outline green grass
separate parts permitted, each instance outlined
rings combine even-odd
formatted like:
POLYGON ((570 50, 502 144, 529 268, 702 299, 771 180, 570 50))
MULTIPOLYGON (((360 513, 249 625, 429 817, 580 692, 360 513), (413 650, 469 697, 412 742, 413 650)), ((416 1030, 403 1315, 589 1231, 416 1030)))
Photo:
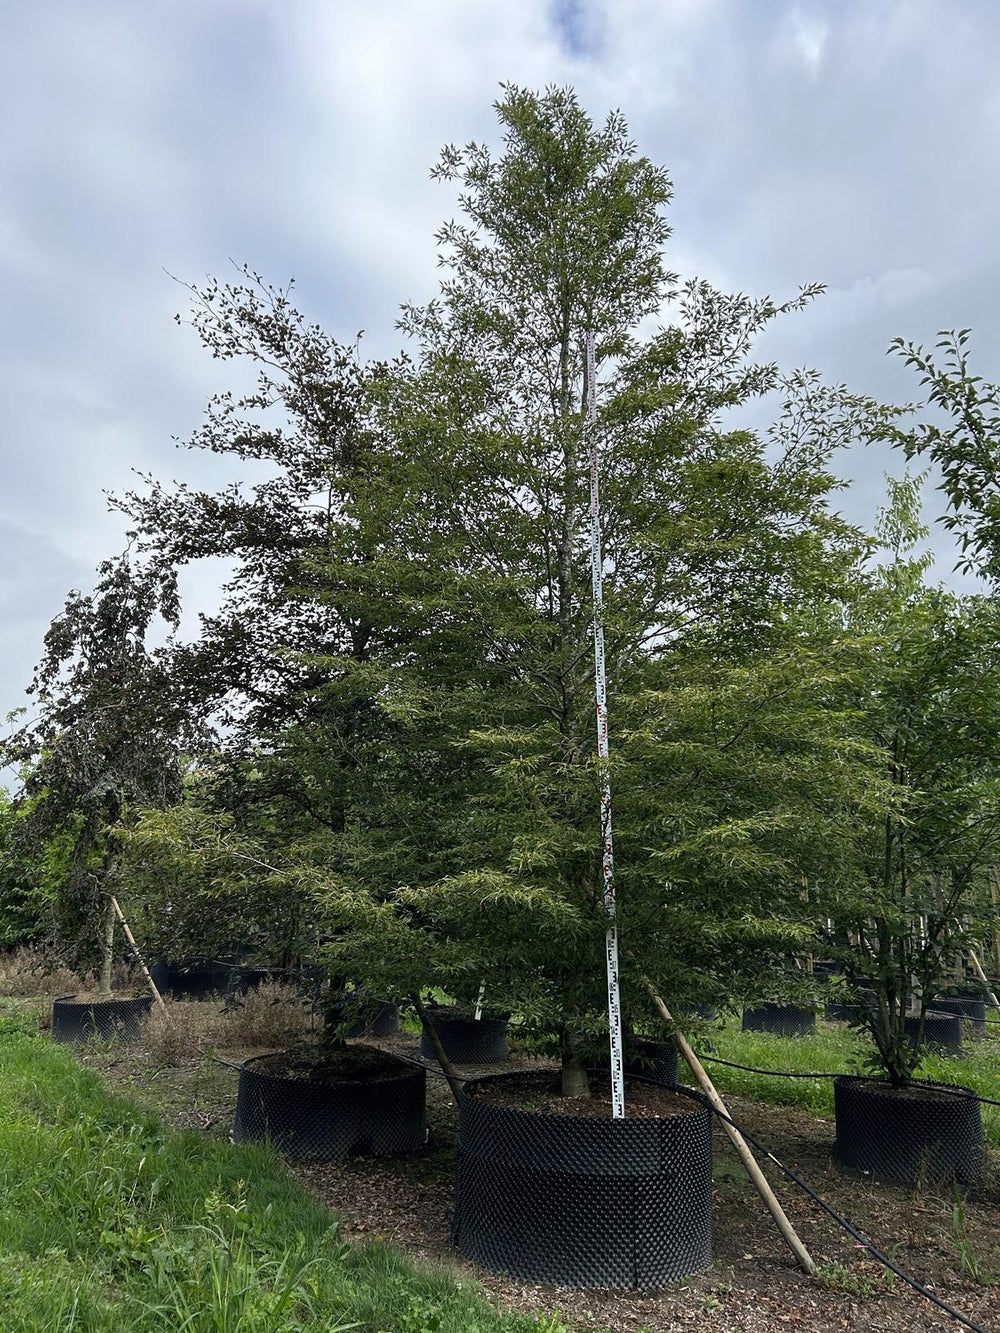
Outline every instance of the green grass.
POLYGON ((342 1244, 334 1217, 300 1191, 276 1157, 264 1147, 230 1145, 166 1129, 152 1114, 106 1091, 97 1075, 79 1065, 67 1051, 38 1036, 29 1017, 8 1010, 0 1014, 0 1302, 3 1333, 299 1333, 353 1329, 369 1333, 563 1333, 557 1316, 499 1315, 471 1283, 458 1283, 446 1273, 417 1268, 388 1246, 342 1244))
MULTIPOLYGON (((739 1017, 729 1017, 720 1025, 712 1025, 689 1038, 698 1055, 712 1055, 757 1068, 794 1072, 869 1072, 865 1062, 872 1049, 869 1039, 844 1025, 819 1021, 815 1035, 791 1038, 762 1033, 741 1032, 739 1017)), ((754 1074, 706 1061, 706 1068, 720 1090, 775 1105, 796 1105, 822 1116, 833 1116, 832 1079, 782 1078, 754 1074)), ((985 1039, 965 1039, 963 1054, 959 1057, 926 1056, 916 1076, 967 1086, 983 1096, 1000 1100, 1000 1028, 989 1029, 998 1035, 985 1039)), ((1000 1107, 982 1107, 986 1141, 1000 1148, 1000 1107)))

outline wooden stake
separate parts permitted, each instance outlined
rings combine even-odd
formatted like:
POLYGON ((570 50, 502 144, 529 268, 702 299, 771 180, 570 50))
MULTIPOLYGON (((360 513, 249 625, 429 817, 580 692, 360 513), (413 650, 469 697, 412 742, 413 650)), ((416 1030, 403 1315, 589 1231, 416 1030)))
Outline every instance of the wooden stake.
POLYGON ((134 955, 140 966, 156 1002, 165 1016, 169 1017, 164 1001, 152 978, 115 895, 111 895, 110 899, 114 914, 120 922, 124 933, 134 955))
POLYGON ((439 1063, 451 1090, 456 1105, 460 1105, 460 1094, 462 1083, 444 1050, 432 1019, 428 1016, 427 1011, 418 993, 414 992, 412 997, 414 1005, 425 1031, 427 1032, 439 1063))
MULTIPOLYGON (((815 1276, 817 1266, 794 1229, 742 1135, 727 1119, 721 1119, 722 1125, 730 1139, 751 1181, 770 1212, 781 1234, 803 1271, 810 1276, 815 1276)), ((674 1036, 677 1046, 712 1106, 727 1117, 728 1111, 713 1083, 684 1036, 676 1026, 666 1006, 649 981, 643 977, 647 991, 664 1022, 674 1028, 674 1036)))
MULTIPOLYGON (((998 908, 998 890, 996 866, 990 865, 987 869, 990 891, 991 905, 996 916, 998 908)), ((994 931, 993 949, 995 960, 995 966, 1000 973, 1000 927, 994 931)))
POLYGON ((1000 1001, 990 987, 990 983, 983 970, 977 955, 971 948, 969 952, 975 970, 986 990, 991 1003, 996 1010, 1000 1010, 1000 1001))

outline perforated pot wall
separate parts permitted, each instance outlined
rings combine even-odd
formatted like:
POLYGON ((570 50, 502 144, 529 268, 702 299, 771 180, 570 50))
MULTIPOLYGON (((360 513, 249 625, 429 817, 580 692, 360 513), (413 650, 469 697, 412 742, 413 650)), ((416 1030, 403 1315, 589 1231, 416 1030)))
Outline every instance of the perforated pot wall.
POLYGON ((298 1159, 321 1161, 356 1156, 379 1156, 417 1150, 426 1142, 426 1070, 399 1062, 397 1076, 368 1081, 321 1082, 269 1073, 258 1067, 262 1057, 245 1062, 240 1072, 233 1135, 235 1141, 270 1139, 278 1149, 298 1159))
MULTIPOLYGON (((492 1104, 469 1094, 490 1079, 468 1083, 460 1099, 459 1152, 452 1240, 462 1253, 490 1269, 531 1281, 580 1287, 655 1288, 705 1268, 711 1261, 711 1114, 692 1093, 676 1090, 691 1100, 691 1114, 659 1118, 603 1118, 554 1115, 492 1104)), ((497 1075, 496 1079, 520 1079, 524 1075, 497 1075)))
POLYGON ((742 1030, 747 1031, 765 1032, 785 1036, 806 1035, 815 1032, 815 1011, 810 1008, 768 1002, 744 1011, 742 1021, 742 1030))
POLYGON ((636 1074, 662 1085, 672 1087, 677 1084, 678 1068, 678 1054, 676 1045, 672 1041, 663 1042, 652 1039, 639 1037, 634 1039, 633 1044, 636 1058, 629 1060, 625 1070, 629 1074, 636 1074))
MULTIPOLYGON (((934 1047, 946 1053, 962 1051, 962 1018, 956 1014, 927 1011, 924 1018, 923 1041, 924 1047, 934 1047)), ((916 1043, 920 1029, 920 1021, 918 1015, 909 1015, 904 1018, 905 1032, 911 1043, 916 1043)))
POLYGON ((400 1024, 398 1008, 392 1004, 375 1000, 364 1004, 357 1019, 347 1031, 345 1035, 350 1038, 372 1038, 377 1039, 391 1036, 399 1032, 400 1024))
POLYGON ((903 1091, 893 1090, 887 1082, 851 1076, 841 1076, 834 1080, 836 1135, 834 1157, 844 1165, 886 1181, 973 1184, 982 1178, 985 1166, 984 1140, 980 1104, 974 1097, 922 1088, 903 1091))
POLYGON ((139 1040, 142 1026, 148 1016, 152 1003, 152 994, 131 998, 115 998, 84 1003, 78 1002, 74 995, 57 998, 53 1004, 51 1034, 54 1041, 67 1043, 82 1042, 95 1037, 131 1041, 139 1040))
MULTIPOLYGON (((428 1021, 433 1022, 438 1037, 448 1059, 457 1064, 483 1065, 503 1062, 509 1054, 507 1035, 508 1020, 504 1018, 492 1018, 484 1017, 477 1021, 464 1012, 444 1007, 427 1007, 428 1021)), ((436 1053, 427 1032, 423 1031, 421 1037, 420 1052, 423 1057, 436 1060, 436 1053)))
POLYGON ((987 1029, 985 1001, 972 995, 965 997, 956 997, 934 998, 933 1009, 937 1012, 958 1016, 965 1022, 971 1025, 971 1030, 977 1035, 985 1035, 987 1029))
POLYGON ((159 989, 173 998, 183 1000, 203 1000, 226 995, 230 983, 231 965, 225 962, 204 958, 192 958, 168 963, 166 985, 159 989))

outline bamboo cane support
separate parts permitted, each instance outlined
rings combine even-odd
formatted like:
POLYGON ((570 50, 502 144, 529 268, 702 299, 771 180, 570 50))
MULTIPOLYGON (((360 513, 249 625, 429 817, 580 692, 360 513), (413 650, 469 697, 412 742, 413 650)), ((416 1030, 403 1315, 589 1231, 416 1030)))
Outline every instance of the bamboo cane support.
POLYGON ((986 989, 990 1002, 995 1009, 1000 1010, 1000 1001, 991 989, 989 981, 984 972, 978 957, 974 951, 970 949, 969 952, 974 968, 980 980, 986 989))
POLYGON ((414 991, 412 999, 423 1026, 429 1037, 437 1058, 457 1106, 460 1100, 459 1096, 462 1084, 462 1080, 458 1077, 452 1064, 446 1054, 440 1040, 432 1019, 428 1017, 426 1009, 418 993, 414 991))
POLYGON ((152 978, 116 897, 111 894, 111 902, 114 914, 120 922, 127 941, 144 975, 156 1002, 163 1013, 167 1016, 167 1010, 162 997, 152 978))
MULTIPOLYGON (((769 1211, 782 1236, 802 1270, 809 1276, 815 1276, 816 1264, 794 1229, 742 1135, 727 1119, 722 1119, 721 1124, 729 1137, 750 1179, 769 1211)), ((643 978, 648 993, 664 1022, 673 1027, 676 1044, 712 1106, 724 1116, 729 1116, 726 1106, 707 1073, 681 1031, 677 1029, 667 1007, 650 982, 643 978)))

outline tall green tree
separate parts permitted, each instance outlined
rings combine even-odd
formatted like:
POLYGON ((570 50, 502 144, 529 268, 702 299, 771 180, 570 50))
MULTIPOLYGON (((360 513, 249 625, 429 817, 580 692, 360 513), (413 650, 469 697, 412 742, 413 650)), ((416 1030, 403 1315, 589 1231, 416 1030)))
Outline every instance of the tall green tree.
MULTIPOLYGON (((751 361, 753 338, 776 317, 805 305, 815 288, 784 305, 724 296, 697 282, 680 293, 677 324, 642 338, 674 279, 664 266, 666 175, 637 154, 618 115, 596 128, 571 92, 507 89, 497 108, 505 149, 498 157, 481 145, 446 149, 435 175, 460 183, 462 218, 439 232, 445 276, 437 301, 405 309, 402 325, 418 344, 413 367, 385 381, 379 460, 354 483, 353 504, 374 513, 376 492, 393 495, 393 538, 373 553, 364 577, 411 626, 407 638, 356 673, 347 667, 338 689, 377 673, 376 712, 403 724, 395 745, 358 762, 355 836, 329 904, 355 927, 338 945, 343 966, 362 968, 391 949, 470 987, 483 976, 498 1001, 518 1008, 559 1041, 567 1093, 585 1089, 586 1039, 604 1029, 602 849, 595 747, 584 331, 596 329, 612 742, 625 983, 642 1021, 641 969, 680 996, 733 986, 765 939, 785 949, 806 929, 791 916, 801 873, 870 788, 844 718, 823 706, 831 666, 804 637, 810 599, 844 585, 859 558, 859 537, 831 511, 830 453, 883 418, 873 403, 751 361), (774 389, 784 402, 769 436, 723 426, 723 415, 774 389)), ((317 565, 330 604, 362 593, 345 562, 329 556, 317 565)))
POLYGON ((266 393, 210 410, 209 447, 241 454, 244 438, 281 466, 278 522, 249 495, 225 504, 179 490, 129 500, 143 539, 168 569, 209 549, 241 561, 229 600, 195 647, 245 706, 238 756, 245 797, 221 783, 209 806, 147 821, 147 834, 192 868, 211 853, 210 892, 226 893, 253 860, 279 891, 304 893, 326 924, 331 967, 401 997, 429 983, 471 1000, 483 979, 495 1004, 515 1008, 562 1051, 566 1091, 584 1091, 588 1041, 606 1034, 598 767, 595 761, 584 336, 592 327, 597 341, 608 657, 624 983, 637 1026, 652 1013, 640 976, 646 974, 674 1000, 729 997, 757 983, 761 947, 783 954, 804 938, 799 875, 827 865, 857 810, 876 801, 879 784, 853 740, 845 710, 829 706, 843 647, 810 608, 817 597, 847 588, 865 543, 832 509, 831 454, 884 422, 874 403, 752 359, 756 335, 813 299, 816 286, 781 305, 689 283, 675 294, 674 323, 649 333, 676 281, 665 265, 667 175, 637 152, 618 113, 596 127, 571 91, 506 88, 497 108, 504 148, 447 147, 434 175, 460 186, 461 217, 439 232, 444 280, 437 300, 402 312, 413 355, 369 375, 308 350, 329 345, 269 289, 205 289, 206 344, 259 362, 266 393), (780 401, 773 429, 762 435, 734 425, 746 404, 771 393, 780 401), (247 624, 260 644, 248 674, 215 645, 247 624), (331 435, 313 406, 346 382, 348 409, 331 435), (261 431, 254 414, 274 411, 290 425, 261 431))
POLYGON ((963 569, 978 572, 995 584, 1000 578, 1000 386, 972 373, 969 357, 970 329, 940 331, 933 351, 898 337, 890 348, 918 373, 932 416, 907 429, 895 426, 889 437, 911 459, 924 457, 940 469, 942 489, 950 509, 941 522, 959 538, 963 569))

